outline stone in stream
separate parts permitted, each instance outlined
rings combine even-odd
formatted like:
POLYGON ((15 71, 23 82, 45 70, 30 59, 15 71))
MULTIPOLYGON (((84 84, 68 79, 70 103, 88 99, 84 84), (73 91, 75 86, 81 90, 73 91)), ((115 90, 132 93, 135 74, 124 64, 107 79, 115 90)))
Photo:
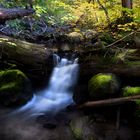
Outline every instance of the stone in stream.
POLYGON ((31 84, 29 80, 25 74, 19 70, 3 70, 5 71, 0 71, 0 104, 7 106, 16 105, 20 105, 25 103, 32 97, 31 92, 31 84))

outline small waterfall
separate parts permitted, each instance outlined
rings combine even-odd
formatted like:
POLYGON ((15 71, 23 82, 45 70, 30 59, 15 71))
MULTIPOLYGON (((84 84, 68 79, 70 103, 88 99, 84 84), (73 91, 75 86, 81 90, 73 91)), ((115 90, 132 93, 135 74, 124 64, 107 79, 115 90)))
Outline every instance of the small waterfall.
POLYGON ((69 60, 65 58, 60 59, 60 58, 58 55, 54 54, 54 64, 56 65, 53 70, 49 83, 48 88, 43 91, 39 92, 41 93, 34 94, 33 98, 25 105, 19 109, 18 110, 17 112, 27 112, 30 116, 39 115, 43 114, 47 112, 56 113, 64 108, 73 102, 72 97, 72 91, 75 84, 76 84, 78 72, 78 68, 77 59, 73 60, 69 60))

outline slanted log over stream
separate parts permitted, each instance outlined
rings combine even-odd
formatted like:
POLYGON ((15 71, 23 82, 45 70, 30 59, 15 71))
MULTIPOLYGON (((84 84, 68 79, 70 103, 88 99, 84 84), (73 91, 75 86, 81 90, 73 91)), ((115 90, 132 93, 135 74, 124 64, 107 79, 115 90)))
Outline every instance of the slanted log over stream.
POLYGON ((81 105, 79 105, 78 104, 77 109, 88 108, 86 107, 92 108, 97 107, 110 106, 123 104, 129 101, 134 101, 138 99, 140 99, 140 95, 134 95, 136 96, 124 97, 116 98, 112 99, 114 98, 110 99, 95 101, 90 101, 85 103, 81 105))
POLYGON ((12 9, 0 8, 0 23, 4 23, 5 21, 14 19, 22 17, 27 16, 34 13, 35 11, 32 9, 18 9, 14 8, 12 9))

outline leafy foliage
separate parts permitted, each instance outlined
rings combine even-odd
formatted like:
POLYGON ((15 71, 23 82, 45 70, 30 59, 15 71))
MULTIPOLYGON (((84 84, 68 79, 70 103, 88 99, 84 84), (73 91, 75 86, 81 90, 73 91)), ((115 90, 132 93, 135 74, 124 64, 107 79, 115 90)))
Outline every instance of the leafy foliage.
MULTIPOLYGON (((106 27, 111 27, 107 25, 111 24, 112 27, 114 32, 118 31, 119 34, 123 36, 123 35, 119 33, 135 31, 139 29, 140 21, 140 8, 139 4, 140 0, 137 0, 133 1, 133 9, 123 8, 122 9, 121 1, 115 0, 100 0, 100 2, 104 7, 105 8, 109 18, 110 22, 111 23, 108 23, 108 20, 105 11, 102 7, 97 1, 93 1, 89 2, 89 0, 36 0, 32 0, 33 8, 35 9, 36 13, 31 17, 30 18, 28 27, 30 26, 32 32, 32 29, 37 32, 42 32, 43 29, 44 31, 45 26, 49 26, 57 28, 66 27, 64 26, 70 25, 76 29, 74 30, 78 30, 83 32, 89 29, 95 30, 99 32, 103 32, 106 27), (128 13, 126 14, 128 15, 131 21, 129 22, 124 23, 124 19, 127 17, 122 17, 122 12, 128 13)), ((9 8, 14 7, 20 7, 24 8, 28 6, 29 6, 29 1, 31 0, 1 0, 1 6, 9 8)), ((8 22, 7 23, 8 25, 16 30, 18 30, 18 34, 21 30, 26 30, 26 26, 25 28, 26 23, 22 20, 16 20, 8 22)), ((119 35, 115 38, 118 39, 119 35)))

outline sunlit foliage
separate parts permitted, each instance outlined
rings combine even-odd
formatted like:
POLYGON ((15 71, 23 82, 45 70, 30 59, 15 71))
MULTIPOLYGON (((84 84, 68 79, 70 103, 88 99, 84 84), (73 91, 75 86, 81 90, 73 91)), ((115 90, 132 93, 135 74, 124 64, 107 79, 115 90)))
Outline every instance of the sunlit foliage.
MULTIPOLYGON (((47 24, 55 26, 63 26, 68 24, 77 25, 75 26, 81 29, 95 29, 101 30, 108 26, 109 23, 108 23, 106 15, 104 10, 99 4, 96 0, 90 2, 89 0, 32 0, 1 0, 1 5, 5 7, 25 7, 29 6, 29 2, 32 3, 33 7, 36 11, 36 13, 33 17, 37 20, 41 20, 40 19, 47 24)), ((122 8, 121 1, 122 0, 100 0, 101 3, 105 8, 108 13, 109 19, 111 23, 116 24, 115 22, 117 18, 121 18, 122 14, 122 10, 124 10, 128 13, 130 13, 133 19, 133 23, 125 24, 126 25, 119 24, 117 29, 121 30, 128 31, 136 29, 136 28, 140 22, 140 5, 139 7, 140 0, 134 0, 133 3, 133 8, 132 10, 124 8, 122 8)))

